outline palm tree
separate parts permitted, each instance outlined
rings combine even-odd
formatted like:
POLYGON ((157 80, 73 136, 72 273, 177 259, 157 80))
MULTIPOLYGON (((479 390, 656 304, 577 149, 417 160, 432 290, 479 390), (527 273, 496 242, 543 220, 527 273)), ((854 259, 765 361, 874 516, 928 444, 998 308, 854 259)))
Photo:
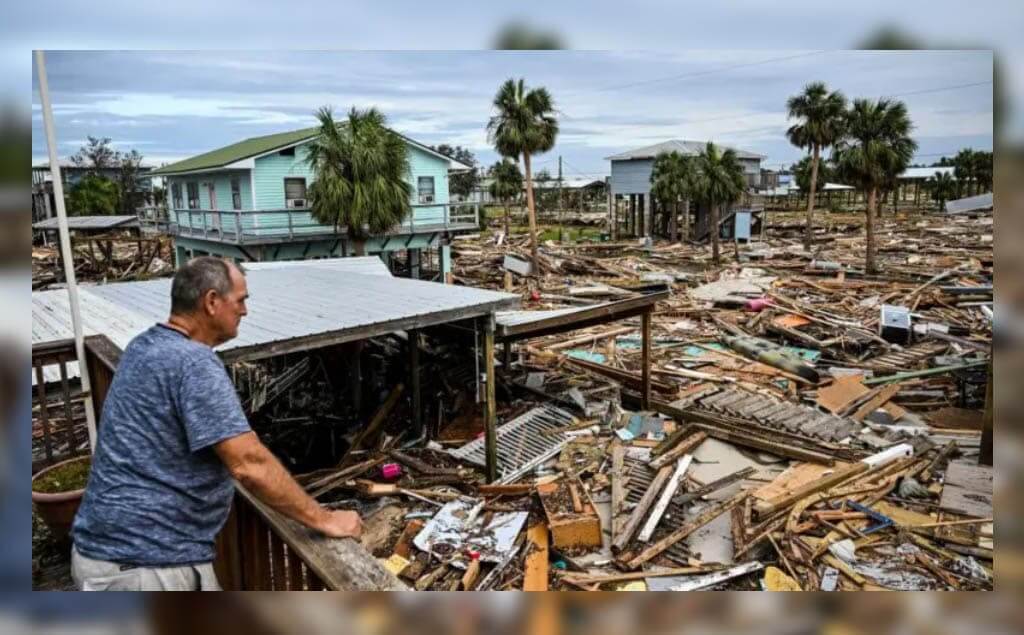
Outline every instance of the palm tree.
POLYGON ((542 87, 528 90, 523 79, 516 80, 508 79, 499 89, 493 101, 496 114, 490 118, 487 127, 489 138, 501 156, 516 158, 522 156, 526 185, 526 194, 531 242, 532 271, 535 275, 540 272, 539 265, 536 217, 531 166, 532 155, 548 151, 553 147, 559 130, 555 116, 553 100, 547 90, 542 87))
POLYGON ((705 148, 696 159, 699 173, 697 189, 702 197, 710 205, 711 217, 710 226, 711 230, 713 262, 720 265, 719 225, 720 220, 720 206, 732 203, 740 198, 745 188, 744 172, 734 150, 728 149, 722 152, 712 142, 708 142, 705 148))
POLYGON ((868 273, 876 273, 874 234, 874 222, 879 190, 891 184, 908 166, 917 148, 917 143, 909 136, 913 126, 904 103, 889 99, 874 101, 857 98, 848 114, 843 138, 834 146, 833 160, 839 173, 848 183, 858 186, 867 193, 866 228, 867 237, 866 268, 868 273))
POLYGON ((957 192, 957 196, 971 196, 971 182, 974 178, 976 161, 974 151, 968 148, 964 148, 957 153, 953 160, 954 170, 958 185, 957 192))
POLYGON ((810 250, 813 237, 813 214, 821 149, 832 146, 841 135, 846 107, 846 99, 840 91, 829 92, 824 82, 814 82, 807 85, 802 93, 792 96, 787 100, 788 118, 801 120, 787 130, 787 136, 791 143, 801 148, 806 148, 811 151, 811 173, 804 243, 805 250, 810 250))
POLYGON ((945 212, 946 206, 946 202, 955 194, 957 185, 954 178, 950 173, 942 171, 936 171, 934 176, 927 180, 927 185, 931 192, 931 197, 938 202, 940 211, 945 212))
POLYGON ((366 237, 384 233, 405 220, 411 211, 412 187, 409 182, 410 167, 406 144, 400 137, 385 127, 385 117, 376 109, 363 110, 351 109, 346 124, 338 124, 333 117, 332 110, 325 106, 316 113, 320 124, 319 135, 309 144, 308 161, 315 176, 307 191, 313 219, 321 223, 345 228, 356 244, 360 254, 364 250, 366 237))
POLYGON ((974 169, 974 175, 977 185, 976 194, 984 192, 991 191, 993 179, 993 153, 989 151, 975 151, 972 164, 974 169))
MULTIPOLYGON (((680 201, 688 201, 692 198, 696 184, 696 174, 693 157, 685 156, 676 151, 659 154, 654 162, 650 179, 651 185, 651 193, 662 205, 671 210, 669 220, 669 229, 671 241, 675 242, 678 238, 677 233, 677 220, 680 201)), ((688 227, 688 221, 684 219, 684 227, 688 227)))
POLYGON ((510 237, 510 215, 509 204, 511 200, 519 196, 522 189, 523 177, 515 161, 503 160, 494 164, 491 169, 492 182, 489 188, 490 195, 494 198, 503 202, 505 210, 504 221, 506 242, 510 237))

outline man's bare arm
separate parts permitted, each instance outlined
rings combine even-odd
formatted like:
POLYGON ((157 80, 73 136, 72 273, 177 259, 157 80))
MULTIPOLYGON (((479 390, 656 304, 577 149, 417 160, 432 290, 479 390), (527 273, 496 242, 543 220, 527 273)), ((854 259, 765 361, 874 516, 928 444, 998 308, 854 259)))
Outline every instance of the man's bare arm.
POLYGON ((258 498, 279 513, 332 537, 358 537, 361 532, 361 522, 357 513, 350 511, 333 511, 325 509, 309 496, 271 452, 263 445, 254 432, 249 432, 215 444, 214 450, 234 478, 258 498))

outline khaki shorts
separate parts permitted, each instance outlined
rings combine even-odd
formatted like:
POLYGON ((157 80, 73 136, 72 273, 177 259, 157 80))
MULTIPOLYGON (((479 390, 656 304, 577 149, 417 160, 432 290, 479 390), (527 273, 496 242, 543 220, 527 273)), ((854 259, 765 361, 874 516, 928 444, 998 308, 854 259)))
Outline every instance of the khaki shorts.
POLYGON ((140 567, 124 569, 120 564, 89 558, 81 554, 73 546, 71 566, 72 577, 78 589, 84 591, 216 591, 221 590, 211 563, 171 567, 148 568, 140 567))

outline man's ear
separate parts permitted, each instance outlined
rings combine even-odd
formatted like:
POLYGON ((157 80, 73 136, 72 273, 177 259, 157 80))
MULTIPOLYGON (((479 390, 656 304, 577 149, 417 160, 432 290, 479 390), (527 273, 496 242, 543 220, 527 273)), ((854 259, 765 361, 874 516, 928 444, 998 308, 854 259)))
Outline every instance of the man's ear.
POLYGON ((215 289, 210 289, 203 295, 202 304, 204 310, 209 316, 213 316, 216 313, 215 308, 215 304, 217 293, 215 289))

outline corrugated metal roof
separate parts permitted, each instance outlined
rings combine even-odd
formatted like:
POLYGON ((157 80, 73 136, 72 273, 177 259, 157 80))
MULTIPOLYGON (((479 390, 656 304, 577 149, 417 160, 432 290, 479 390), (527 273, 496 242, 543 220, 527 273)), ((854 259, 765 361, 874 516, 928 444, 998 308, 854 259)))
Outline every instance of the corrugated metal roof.
MULTIPOLYGON (((516 305, 520 300, 516 295, 458 286, 372 274, 346 272, 340 277, 337 263, 323 265, 324 261, 305 261, 289 266, 253 270, 246 276, 249 290, 248 313, 240 325, 238 337, 218 347, 216 351, 230 359, 264 356, 262 348, 269 345, 293 345, 300 342, 316 347, 316 336, 329 336, 341 341, 345 333, 360 333, 356 339, 408 328, 414 319, 421 326, 446 322, 456 310, 469 317, 516 305)), ((131 339, 155 323, 166 320, 169 312, 171 279, 164 279, 79 287, 84 335, 104 334, 123 350, 131 339)), ((73 337, 66 290, 33 292, 33 344, 73 337)))
MULTIPOLYGON (((696 155, 705 149, 707 141, 700 141, 675 139, 631 150, 604 158, 611 161, 620 160, 643 159, 654 158, 660 154, 675 151, 685 155, 696 155)), ((763 159, 767 156, 726 145, 716 143, 715 146, 723 150, 730 149, 734 150, 740 159, 763 159)))
POLYGON ((378 256, 364 256, 360 257, 350 257, 294 261, 247 262, 242 264, 246 271, 253 271, 277 269, 296 267, 309 267, 345 273, 355 273, 359 274, 393 276, 385 264, 378 256))
POLYGON ((941 167, 915 167, 909 168, 899 175, 899 179, 928 179, 934 177, 936 172, 947 173, 955 178, 954 172, 955 168, 951 166, 943 166, 941 167))
POLYGON ((587 306, 573 307, 564 309, 529 311, 530 310, 518 311, 504 311, 496 313, 495 320, 497 325, 507 327, 536 322, 553 317, 562 316, 585 311, 592 309, 595 305, 589 305, 587 306))
MULTIPOLYGON (((111 216, 101 215, 94 215, 90 216, 67 216, 69 230, 92 229, 106 229, 115 227, 126 226, 137 224, 138 218, 133 215, 115 215, 111 216)), ((58 219, 54 217, 33 224, 33 229, 52 229, 56 230, 58 227, 58 219)))
POLYGON ((978 195, 946 202, 946 214, 961 214, 976 211, 982 211, 993 207, 993 194, 989 193, 978 195))

